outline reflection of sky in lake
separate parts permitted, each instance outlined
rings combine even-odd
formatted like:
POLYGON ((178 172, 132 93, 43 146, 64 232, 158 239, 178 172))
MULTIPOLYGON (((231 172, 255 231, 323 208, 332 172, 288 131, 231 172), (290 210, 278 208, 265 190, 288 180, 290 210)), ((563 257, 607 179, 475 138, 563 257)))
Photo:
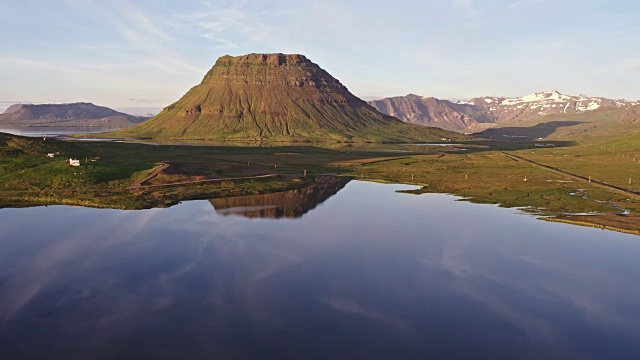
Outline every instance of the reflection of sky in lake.
POLYGON ((385 359, 450 358, 570 358, 635 359, 640 357, 640 284, 640 242, 636 236, 543 221, 494 206, 455 201, 453 196, 434 194, 417 195, 394 193, 408 186, 353 182, 300 219, 251 219, 217 215, 208 201, 192 201, 172 208, 137 211, 101 210, 58 206, 0 210, 0 353, 13 357, 102 358, 349 358, 385 359))

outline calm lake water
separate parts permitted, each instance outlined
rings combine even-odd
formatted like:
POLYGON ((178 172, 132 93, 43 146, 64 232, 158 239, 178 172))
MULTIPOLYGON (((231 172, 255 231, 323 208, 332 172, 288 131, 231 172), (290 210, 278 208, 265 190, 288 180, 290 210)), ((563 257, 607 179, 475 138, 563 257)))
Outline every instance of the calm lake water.
POLYGON ((329 190, 207 201, 189 201, 168 209, 126 211, 56 206, 0 210, 0 358, 5 359, 428 359, 640 359, 640 238, 636 236, 539 220, 515 210, 457 201, 455 197, 441 194, 414 195, 395 192, 412 187, 351 181, 329 190))

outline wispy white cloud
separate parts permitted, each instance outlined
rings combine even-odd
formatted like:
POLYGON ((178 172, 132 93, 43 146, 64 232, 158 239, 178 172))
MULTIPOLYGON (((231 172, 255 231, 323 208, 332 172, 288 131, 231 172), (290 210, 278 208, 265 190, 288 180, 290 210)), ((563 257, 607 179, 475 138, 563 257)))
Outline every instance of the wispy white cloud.
POLYGON ((137 101, 131 100, 131 96, 142 94, 151 98, 142 111, 136 112, 142 114, 155 112, 177 98, 183 90, 165 81, 159 83, 151 79, 135 76, 143 69, 153 66, 144 60, 127 63, 114 63, 77 60, 71 62, 64 59, 48 59, 34 60, 27 56, 7 55, 0 55, 0 67, 7 73, 24 74, 14 81, 14 85, 9 89, 0 89, 0 98, 7 99, 14 96, 18 96, 26 100, 0 102, 0 111, 4 111, 8 105, 15 103, 66 103, 80 101, 87 101, 103 105, 115 107, 122 107, 128 104, 137 105, 137 101), (41 79, 46 77, 49 83, 42 87, 34 88, 28 85, 31 79, 41 79), (52 90, 51 87, 64 88, 63 92, 52 90), (169 95, 172 89, 176 92, 173 96, 169 95))
POLYGON ((180 72, 187 71, 196 74, 202 74, 204 69, 194 65, 189 61, 183 57, 176 54, 178 53, 173 47, 175 40, 172 36, 161 30, 147 14, 129 2, 125 2, 120 6, 116 6, 116 12, 110 17, 112 25, 119 34, 127 41, 131 48, 141 52, 146 62, 151 65, 164 71, 175 71, 180 72))
POLYGON ((550 41, 546 41, 538 42, 540 41, 528 42, 524 42, 516 44, 514 48, 522 49, 526 49, 540 51, 546 51, 561 50, 567 47, 565 41, 559 40, 552 40, 550 41))
POLYGON ((101 41, 74 45, 78 49, 82 48, 88 54, 101 54, 105 58, 114 63, 127 64, 136 63, 151 67, 166 73, 200 75, 206 70, 193 64, 190 60, 184 57, 178 49, 179 42, 166 26, 160 26, 157 18, 164 19, 165 14, 160 15, 146 9, 142 9, 133 2, 126 0, 110 2, 87 2, 76 0, 65 0, 69 12, 81 14, 90 18, 99 27, 109 28, 109 36, 119 35, 120 39, 113 39, 107 42, 101 39, 101 41))
POLYGON ((64 60, 57 60, 47 59, 37 60, 27 57, 23 57, 11 55, 0 55, 0 66, 17 69, 37 69, 53 71, 57 73, 75 73, 100 77, 102 70, 114 69, 131 66, 131 64, 123 64, 101 63, 89 62, 85 63, 81 62, 77 62, 71 63, 64 60))
POLYGON ((471 20, 471 25, 476 26, 481 24, 483 12, 479 10, 475 7, 475 3, 474 0, 451 0, 451 5, 452 3, 453 8, 462 13, 471 20))
POLYGON ((638 50, 634 47, 639 35, 635 19, 640 7, 633 5, 614 5, 602 7, 600 0, 587 0, 579 8, 568 2, 552 2, 548 0, 509 0, 499 1, 445 0, 417 2, 410 7, 401 7, 389 2, 291 1, 275 0, 261 2, 246 0, 192 0, 181 3, 124 0, 104 1, 60 0, 60 4, 33 8, 18 2, 7 2, 1 6, 13 15, 9 21, 0 23, 0 30, 12 35, 0 38, 0 47, 11 50, 0 56, 0 98, 22 98, 35 100, 64 92, 64 97, 91 96, 110 99, 119 106, 131 106, 128 99, 139 96, 156 97, 165 105, 177 98, 201 78, 218 56, 228 53, 236 55, 251 52, 302 52, 335 76, 358 95, 385 96, 411 92, 442 97, 466 97, 494 93, 508 95, 524 94, 552 87, 617 97, 638 98, 638 50), (34 20, 47 32, 11 32, 14 28, 30 26, 34 20), (554 10, 532 20, 529 12, 552 5, 554 10), (569 18, 561 16, 569 11, 576 15, 569 18), (38 87, 34 88, 29 79, 37 79, 38 87), (602 26, 592 27, 594 17, 602 26))
POLYGON ((228 49, 234 49, 239 47, 245 43, 252 43, 268 38, 272 31, 272 27, 265 24, 261 19, 266 15, 266 11, 257 11, 247 4, 241 3, 226 4, 201 1, 202 9, 198 11, 183 15, 178 17, 182 27, 191 27, 195 26, 200 32, 199 36, 216 42, 220 47, 228 49))
POLYGON ((534 4, 547 2, 547 0, 521 0, 509 4, 508 7, 511 8, 515 8, 524 5, 529 5, 534 4))
POLYGON ((135 26, 139 28, 141 32, 148 36, 173 43, 174 38, 162 30, 148 17, 146 13, 141 10, 130 3, 125 2, 119 7, 120 13, 123 17, 128 19, 130 24, 135 24, 135 26))
POLYGON ((234 49, 240 47, 237 43, 230 40, 215 33, 206 33, 200 36, 213 41, 217 43, 222 47, 228 49, 234 49))

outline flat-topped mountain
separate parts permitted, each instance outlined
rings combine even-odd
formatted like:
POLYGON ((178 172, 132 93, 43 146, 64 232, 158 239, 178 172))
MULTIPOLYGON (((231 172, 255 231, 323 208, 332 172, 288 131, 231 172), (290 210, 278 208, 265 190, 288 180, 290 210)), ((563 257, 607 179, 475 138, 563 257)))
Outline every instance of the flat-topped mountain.
POLYGON ((535 93, 517 98, 486 96, 464 101, 455 102, 419 96, 411 94, 406 96, 395 97, 372 101, 369 103, 379 110, 396 117, 408 123, 419 124, 425 124, 459 132, 473 132, 491 127, 496 124, 515 123, 549 115, 581 114, 596 110, 625 108, 640 105, 640 101, 636 102, 610 99, 600 97, 572 96, 562 94, 557 91, 535 93))
POLYGON ((356 141, 391 142, 425 141, 453 135, 440 129, 411 126, 378 111, 349 92, 346 87, 324 70, 303 55, 289 54, 250 54, 236 57, 226 55, 219 58, 200 83, 191 89, 179 100, 163 109, 161 113, 142 124, 107 135, 136 138, 265 141, 356 141))
POLYGON ((0 124, 22 127, 27 126, 91 126, 112 127, 121 128, 139 123, 147 119, 146 117, 134 116, 113 110, 109 108, 88 103, 79 102, 81 103, 57 104, 16 104, 11 106, 2 114, 0 114, 0 124))

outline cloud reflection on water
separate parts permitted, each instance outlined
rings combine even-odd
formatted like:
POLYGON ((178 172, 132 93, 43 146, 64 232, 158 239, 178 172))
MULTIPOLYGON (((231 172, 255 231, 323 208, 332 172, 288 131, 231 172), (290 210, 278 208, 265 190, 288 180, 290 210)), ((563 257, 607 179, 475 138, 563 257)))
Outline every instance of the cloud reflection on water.
MULTIPOLYGON (((632 334, 640 333, 640 311, 635 308, 640 292, 634 281, 640 267, 637 261, 640 248, 634 236, 541 221, 494 206, 456 202, 453 196, 432 194, 420 196, 393 192, 406 186, 353 182, 328 201, 297 220, 278 221, 221 216, 205 201, 187 202, 168 209, 125 211, 61 207, 0 210, 0 337, 37 345, 41 352, 76 343, 77 351, 89 354, 97 348, 120 349, 142 345, 152 354, 165 355, 186 347, 196 355, 219 356, 227 353, 250 358, 261 352, 295 356, 311 351, 322 356, 354 347, 369 358, 384 358, 390 348, 401 346, 400 358, 421 353, 463 358, 471 353, 507 358, 523 354, 539 357, 598 357, 611 352, 623 357, 640 352, 632 334), (33 338, 37 332, 47 332, 47 340, 33 338), (176 340, 170 343, 161 341, 167 336, 176 340), (305 345, 296 351, 295 343, 305 345)), ((16 354, 21 351, 5 343, 0 348, 16 354)))

